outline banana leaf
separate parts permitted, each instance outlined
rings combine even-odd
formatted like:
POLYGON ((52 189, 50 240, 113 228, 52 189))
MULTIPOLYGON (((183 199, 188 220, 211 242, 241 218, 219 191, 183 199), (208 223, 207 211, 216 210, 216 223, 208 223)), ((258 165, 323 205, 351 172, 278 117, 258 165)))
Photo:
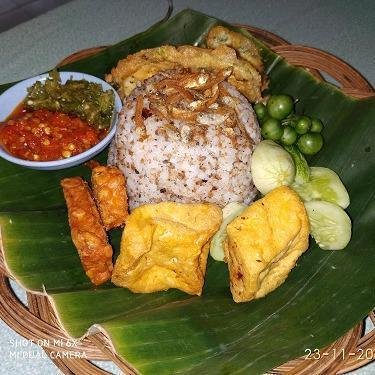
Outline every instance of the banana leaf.
MULTIPOLYGON (((222 263, 209 261, 203 297, 190 296, 177 291, 172 291, 149 294, 135 294, 108 283, 98 288, 93 287, 83 273, 77 253, 71 241, 64 202, 59 186, 60 179, 66 176, 80 175, 87 178, 87 170, 82 166, 61 171, 45 172, 23 169, 4 160, 0 160, 0 220, 3 251, 7 267, 15 279, 24 287, 34 292, 48 294, 64 329, 73 337, 84 336, 91 325, 100 324, 110 337, 118 354, 144 374, 198 373, 243 374, 259 374, 291 359, 305 354, 305 349, 323 348, 345 333, 368 314, 375 304, 375 254, 374 243, 375 205, 374 200, 375 170, 374 143, 375 99, 357 100, 344 95, 332 85, 316 81, 308 72, 287 63, 257 40, 270 80, 270 90, 274 93, 284 92, 299 98, 298 111, 319 117, 325 124, 324 134, 325 144, 323 150, 310 160, 309 164, 330 167, 340 175, 348 189, 351 199, 348 212, 353 222, 353 238, 344 251, 329 252, 319 249, 313 241, 284 284, 265 298, 244 304, 235 304, 230 296, 227 267, 222 263)), ((66 70, 81 71, 101 77, 121 58, 135 51, 164 44, 199 44, 213 25, 224 22, 190 10, 185 10, 169 20, 155 25, 146 31, 109 48, 96 55, 65 66, 66 70)), ((117 253, 119 249, 120 231, 112 231, 111 240, 117 253)), ((7 88, 9 84, 0 87, 0 92, 7 88)), ((105 152, 100 156, 105 161, 105 152)))

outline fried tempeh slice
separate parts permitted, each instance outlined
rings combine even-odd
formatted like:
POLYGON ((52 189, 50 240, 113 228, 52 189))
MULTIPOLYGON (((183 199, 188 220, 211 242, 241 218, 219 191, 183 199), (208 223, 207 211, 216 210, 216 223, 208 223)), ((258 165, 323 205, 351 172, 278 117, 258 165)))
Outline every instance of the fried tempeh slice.
POLYGON ((64 178, 61 183, 68 210, 68 216, 72 239, 78 251, 83 268, 93 284, 99 285, 110 279, 113 267, 112 258, 113 251, 110 245, 99 214, 87 183, 80 177, 64 178))
POLYGON ((128 214, 128 207, 125 183, 125 178, 121 171, 117 167, 111 166, 95 166, 92 171, 92 186, 94 197, 98 207, 104 226, 107 231, 114 228, 124 225, 128 214))

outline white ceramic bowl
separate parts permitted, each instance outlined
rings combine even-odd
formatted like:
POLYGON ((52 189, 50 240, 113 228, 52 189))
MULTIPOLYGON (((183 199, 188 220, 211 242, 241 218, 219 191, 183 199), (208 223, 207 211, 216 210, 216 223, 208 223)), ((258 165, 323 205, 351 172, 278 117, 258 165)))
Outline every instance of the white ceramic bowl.
MULTIPOLYGON (((115 97, 115 104, 110 128, 108 134, 97 144, 91 148, 77 155, 64 159, 60 160, 40 162, 21 159, 12 155, 0 146, 0 157, 1 157, 13 163, 29 168, 41 170, 54 170, 68 168, 82 163, 92 158, 99 153, 108 145, 115 134, 118 120, 118 115, 122 107, 122 103, 120 98, 114 89, 106 82, 96 77, 87 74, 76 72, 60 72, 61 81, 64 83, 69 79, 79 80, 83 79, 90 82, 99 83, 104 90, 113 90, 115 97)), ((0 97, 0 122, 3 122, 24 99, 27 94, 27 88, 31 86, 37 81, 45 81, 49 74, 43 74, 25 80, 16 84, 4 92, 0 97)))

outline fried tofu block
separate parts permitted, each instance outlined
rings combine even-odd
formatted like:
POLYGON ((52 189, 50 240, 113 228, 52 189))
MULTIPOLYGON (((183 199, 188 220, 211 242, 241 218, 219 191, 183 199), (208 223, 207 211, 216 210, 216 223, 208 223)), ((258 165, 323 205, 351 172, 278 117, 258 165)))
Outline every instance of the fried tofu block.
POLYGON ((97 166, 93 168, 91 180, 94 197, 102 219, 104 226, 107 231, 114 228, 119 227, 124 225, 128 214, 128 207, 125 183, 125 178, 122 172, 117 167, 111 166, 97 166))
POLYGON ((136 293, 147 293, 166 290, 170 288, 176 288, 193 295, 201 295, 203 286, 210 240, 213 235, 218 229, 222 220, 222 211, 218 206, 211 204, 187 204, 168 202, 149 204, 136 208, 129 216, 121 241, 121 252, 116 261, 111 281, 118 286, 125 287, 136 293))
POLYGON ((76 247, 81 260, 82 265, 87 275, 93 284, 99 285, 110 279, 113 267, 112 258, 113 250, 109 243, 97 209, 88 186, 80 177, 64 178, 61 183, 68 210, 68 216, 72 239, 76 247))
POLYGON ((284 186, 273 190, 263 198, 253 203, 233 221, 227 227, 228 236, 225 245, 225 255, 228 265, 230 276, 230 286, 234 302, 243 302, 262 297, 275 289, 283 283, 301 255, 308 248, 309 228, 309 222, 304 205, 299 197, 291 188, 284 186))

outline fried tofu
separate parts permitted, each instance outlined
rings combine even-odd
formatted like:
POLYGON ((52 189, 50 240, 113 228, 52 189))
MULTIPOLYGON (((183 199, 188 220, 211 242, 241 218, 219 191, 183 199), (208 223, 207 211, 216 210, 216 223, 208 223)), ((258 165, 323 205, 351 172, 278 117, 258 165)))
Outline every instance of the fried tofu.
POLYGON ((201 295, 205 277, 207 259, 211 237, 218 229, 222 220, 222 211, 218 206, 211 204, 187 204, 168 202, 149 204, 138 207, 129 215, 122 237, 120 254, 116 261, 111 281, 118 286, 125 287, 136 293, 148 293, 176 288, 193 295, 201 295))
POLYGON ((119 227, 124 225, 128 214, 128 207, 125 183, 125 178, 122 172, 117 167, 111 166, 100 166, 100 165, 93 168, 91 178, 94 197, 104 226, 107 231, 114 228, 119 227))
POLYGON ((309 228, 309 222, 304 205, 299 197, 291 188, 284 186, 275 189, 259 200, 250 205, 244 212, 228 225, 227 230, 228 236, 225 245, 225 255, 228 265, 230 276, 230 288, 235 302, 243 302, 262 297, 275 289, 283 283, 301 255, 308 248, 309 228))
POLYGON ((73 242, 76 247, 83 267, 87 275, 93 284, 99 285, 110 279, 113 267, 112 258, 113 250, 109 243, 98 211, 87 183, 80 177, 64 178, 61 183, 68 210, 68 218, 73 242))

